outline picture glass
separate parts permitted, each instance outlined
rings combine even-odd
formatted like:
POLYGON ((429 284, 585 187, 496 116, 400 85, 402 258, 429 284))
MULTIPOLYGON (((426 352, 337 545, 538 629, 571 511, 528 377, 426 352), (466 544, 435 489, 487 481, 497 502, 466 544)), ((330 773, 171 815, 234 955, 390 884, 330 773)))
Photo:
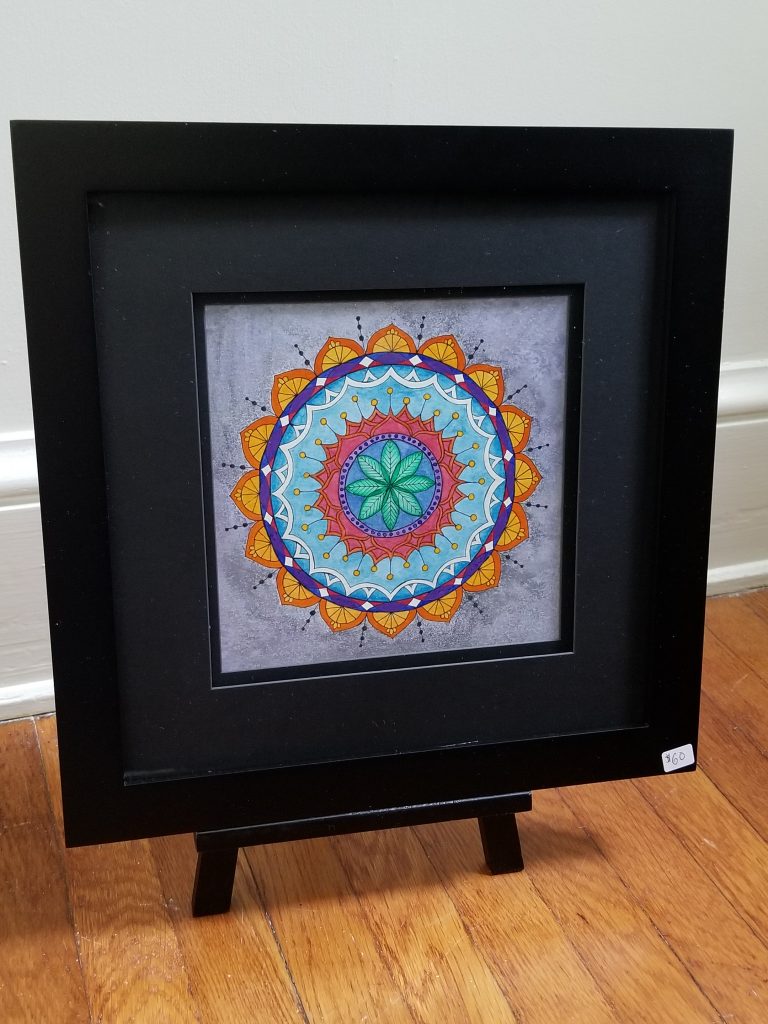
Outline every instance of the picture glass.
POLYGON ((207 544, 215 681, 222 686, 269 678, 270 670, 311 665, 316 671, 344 661, 470 649, 498 652, 499 647, 550 648, 561 640, 566 402, 570 316, 568 293, 544 291, 323 298, 302 296, 203 298, 198 307, 197 350, 208 528, 207 544))

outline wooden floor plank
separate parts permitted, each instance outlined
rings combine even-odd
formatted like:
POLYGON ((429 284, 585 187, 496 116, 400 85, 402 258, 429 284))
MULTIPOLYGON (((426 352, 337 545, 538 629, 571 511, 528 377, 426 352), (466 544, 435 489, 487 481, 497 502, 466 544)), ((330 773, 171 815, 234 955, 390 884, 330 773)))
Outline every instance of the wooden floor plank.
POLYGON ((768 847, 761 837, 701 770, 669 778, 638 779, 636 786, 722 892, 768 947, 768 847))
POLYGON ((761 750, 749 736, 726 715, 708 694, 704 693, 702 697, 699 735, 698 762, 708 776, 759 834, 764 841, 768 841, 768 761, 761 750))
POLYGON ((664 823, 630 780, 609 785, 575 787, 563 792, 570 807, 637 900, 725 1021, 761 1024, 768 1019, 768 949, 692 857, 675 833, 664 823))
POLYGON ((58 1024, 85 1024, 90 1018, 67 901, 61 854, 53 838, 51 812, 33 721, 25 720, 0 726, 0 1020, 5 1024, 18 1024, 29 1021, 54 1021, 58 1024))
POLYGON ((330 840, 319 839, 264 847, 251 847, 241 854, 251 868, 310 1021, 325 1024, 349 1024, 360 1021, 368 1024, 422 1024, 412 1014, 403 995, 389 971, 365 916, 330 840))
MULTIPOLYGON (((553 914, 540 897, 533 883, 531 870, 537 871, 536 859, 526 845, 527 869, 519 873, 493 876, 485 869, 477 822, 461 821, 419 827, 416 832, 431 861, 459 910, 476 947, 487 960, 518 1019, 529 1024, 550 1024, 554 1021, 567 1021, 571 1024, 609 1024, 623 1019, 614 1012, 553 914)), ((562 868, 568 863, 568 856, 563 854, 562 868)))
MULTIPOLYGON (((85 986, 93 1022, 108 1024, 179 1024, 201 1020, 189 987, 189 982, 177 939, 168 915, 148 841, 64 850, 65 873, 85 986)), ((62 826, 55 725, 50 717, 38 722, 38 733, 60 838, 62 826)))
POLYGON ((168 910, 176 932, 190 981, 190 986, 204 1024, 247 1021, 256 1024, 295 1024, 306 1019, 289 974, 262 908, 260 895, 254 883, 252 874, 241 854, 236 872, 231 913, 203 918, 193 918, 190 913, 190 900, 196 857, 192 837, 185 835, 152 840, 150 844, 168 910))
POLYGON ((768 589, 760 589, 762 590, 751 591, 743 596, 743 603, 745 604, 768 623, 768 589))
POLYGON ((474 947, 460 916, 412 829, 404 828, 345 836, 333 840, 335 851, 356 894, 390 974, 405 998, 416 1020, 429 1024, 434 1021, 480 1024, 490 1020, 501 1024, 517 1019, 487 964, 474 947))
POLYGON ((747 734, 762 751, 768 750, 768 685, 747 665, 707 628, 705 635, 703 686, 707 695, 737 728, 747 734))
POLYGON ((535 886, 563 926, 571 942, 621 1020, 631 1024, 657 1024, 661 1005, 671 1020, 699 1024, 719 1019, 711 1001, 699 990, 688 970, 650 923, 648 917, 591 837, 583 831, 561 791, 549 791, 535 794, 536 812, 520 823, 528 872, 535 886))
POLYGON ((707 607, 707 624, 716 637, 742 659, 764 682, 768 683, 768 627, 765 620, 751 605, 750 601, 735 597, 727 596, 711 600, 707 607))

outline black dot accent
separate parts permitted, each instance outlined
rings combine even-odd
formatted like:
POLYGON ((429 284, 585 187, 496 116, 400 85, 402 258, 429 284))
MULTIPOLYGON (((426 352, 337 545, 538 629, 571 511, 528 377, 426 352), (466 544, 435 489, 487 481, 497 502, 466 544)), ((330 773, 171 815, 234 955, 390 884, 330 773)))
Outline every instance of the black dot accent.
POLYGON ((417 625, 420 639, 423 644, 425 640, 421 619, 417 617, 417 625))
POLYGON ((254 585, 252 589, 256 590, 260 586, 264 585, 267 581, 272 579, 276 573, 273 571, 266 576, 259 580, 256 585, 254 585))
POLYGON ((241 528, 245 528, 252 524, 245 521, 239 524, 235 524, 232 526, 224 528, 225 532, 229 532, 231 530, 237 530, 241 528))
MULTIPOLYGON (((259 405, 259 401, 251 399, 247 396, 245 396, 245 401, 250 403, 253 407, 259 405)), ((261 411, 266 412, 267 410, 267 406, 261 403, 260 407, 261 411)))
POLYGON ((549 506, 545 504, 541 504, 535 503, 529 501, 525 503, 526 507, 530 507, 542 509, 548 509, 549 506))
POLYGON ((480 606, 478 602, 475 598, 472 598, 471 601, 473 607, 481 614, 483 614, 483 610, 480 606))
POLYGON ((360 638, 358 646, 360 648, 362 648, 366 637, 367 625, 367 620, 363 621, 360 638))
POLYGON ((472 359, 481 347, 485 343, 483 338, 480 338, 478 342, 475 346, 471 353, 469 354, 469 358, 472 359))
POLYGON ((525 451, 530 452, 539 451, 545 448, 551 447, 549 443, 539 445, 530 447, 525 451))
POLYGON ((416 339, 420 342, 422 341, 425 324, 425 316, 422 316, 419 328, 419 332, 416 339))
POLYGON ((528 388, 528 384, 526 383, 515 391, 506 397, 505 401, 509 401, 513 399, 518 395, 528 388))
POLYGON ((358 333, 358 338, 360 342, 364 342, 364 337, 361 324, 361 320, 360 316, 356 316, 357 329, 358 333))
POLYGON ((520 568, 524 568, 524 564, 519 562, 517 559, 512 558, 512 556, 508 554, 505 554, 505 559, 512 562, 512 563, 520 568))

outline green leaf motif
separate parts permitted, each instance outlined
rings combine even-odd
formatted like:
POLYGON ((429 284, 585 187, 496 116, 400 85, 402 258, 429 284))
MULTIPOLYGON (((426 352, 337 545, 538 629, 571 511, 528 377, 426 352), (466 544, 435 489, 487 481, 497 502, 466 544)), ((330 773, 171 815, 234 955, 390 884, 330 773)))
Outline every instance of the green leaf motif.
POLYGON ((408 477, 406 480, 399 480, 396 485, 398 490, 412 494, 420 492, 428 489, 434 485, 434 481, 425 476, 416 475, 408 477))
POLYGON ((402 482, 415 474, 422 460, 422 455, 419 451, 402 459, 394 471, 391 478, 391 482, 399 486, 402 482))
POLYGON ((383 494, 386 489, 386 484, 370 478, 366 477, 354 481, 348 484, 346 488, 348 492, 361 497, 366 497, 383 494))
POLYGON ((362 504, 359 513, 359 519, 363 521, 372 517, 382 510, 382 506, 385 500, 385 494, 389 494, 383 489, 378 493, 365 498, 362 504))
POLYGON ((382 451, 381 460, 381 468, 388 482, 392 481, 393 475, 400 463, 401 459, 398 447, 393 441, 389 440, 385 444, 382 451))
POLYGON ((420 503, 413 495, 399 488, 394 488, 393 493, 401 510, 412 516, 421 516, 422 510, 420 503))
POLYGON ((382 510, 382 517, 387 530, 391 530, 394 528, 399 516, 399 506, 391 489, 388 490, 383 499, 382 510))
POLYGON ((364 474, 371 479, 384 484, 388 483, 388 480, 385 476, 379 463, 374 459, 368 456, 360 455, 356 461, 364 474))

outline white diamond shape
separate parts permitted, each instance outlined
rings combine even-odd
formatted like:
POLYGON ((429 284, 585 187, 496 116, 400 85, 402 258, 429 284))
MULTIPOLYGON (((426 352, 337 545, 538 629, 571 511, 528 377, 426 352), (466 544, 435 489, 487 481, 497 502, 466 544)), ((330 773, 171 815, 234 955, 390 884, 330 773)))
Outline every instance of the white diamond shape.
POLYGON ((365 610, 369 610, 374 607, 372 606, 374 605, 367 601, 360 606, 365 610))
POLYGON ((507 496, 504 500, 503 504, 505 507, 509 507, 512 503, 511 499, 507 496))
POLYGON ((318 377, 316 380, 316 386, 321 387, 325 385, 327 381, 327 377, 318 377))
POLYGON ((265 464, 267 465, 262 466, 262 471, 265 476, 269 475, 271 471, 271 467, 269 464, 265 464))
POLYGON ((463 582, 463 578, 461 577, 457 577, 459 578, 456 578, 455 582, 457 585, 461 585, 463 582))
POLYGON ((415 366, 415 365, 419 365, 422 361, 422 359, 417 355, 413 355, 409 360, 410 363, 415 366))
POLYGON ((509 451, 505 451, 504 455, 504 459, 507 463, 508 462, 513 458, 512 453, 509 451))
POLYGON ((326 588, 320 588, 319 591, 319 595, 322 597, 327 597, 329 592, 326 588))
POLYGON ((265 521, 270 524, 273 522, 273 517, 268 513, 266 513, 264 517, 265 521))
POLYGON ((286 566, 291 567, 294 563, 293 559, 290 556, 286 557, 285 562, 286 566))
POLYGON ((280 418, 280 424, 286 426, 289 422, 289 417, 285 415, 280 418))
POLYGON ((372 365, 373 361, 371 358, 366 355, 360 360, 360 364, 365 367, 372 365))
POLYGON ((484 549, 486 552, 490 552, 493 548, 493 543, 489 542, 485 545, 484 549))
POLYGON ((418 607, 420 603, 419 599, 413 598, 409 603, 409 607, 418 607))
POLYGON ((497 413, 496 407, 492 406, 489 409, 489 414, 491 417, 495 417, 497 413))
POLYGON ((462 383, 465 379, 463 374, 459 373, 458 373, 454 375, 454 378, 457 383, 462 383))

